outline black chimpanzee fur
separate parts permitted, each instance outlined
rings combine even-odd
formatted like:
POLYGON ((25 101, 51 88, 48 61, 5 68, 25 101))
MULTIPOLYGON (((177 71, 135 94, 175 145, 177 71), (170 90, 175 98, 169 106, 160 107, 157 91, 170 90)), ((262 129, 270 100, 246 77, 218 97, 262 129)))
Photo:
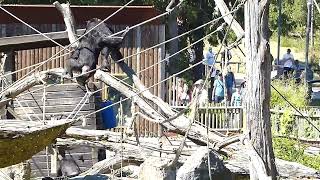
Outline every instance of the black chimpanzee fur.
MULTIPOLYGON (((128 27, 126 30, 121 36, 107 37, 113 34, 113 33, 106 25, 105 23, 100 24, 99 26, 95 27, 102 20, 94 18, 87 22, 86 28, 86 32, 93 28, 95 28, 85 36, 79 41, 79 45, 73 53, 68 61, 67 66, 67 71, 70 76, 73 77, 73 71, 85 73, 91 70, 95 69, 98 62, 98 58, 101 50, 104 48, 106 49, 104 55, 109 54, 110 48, 118 48, 122 42, 124 37, 128 31, 128 27)), ((95 72, 91 72, 91 73, 83 75, 77 78, 77 82, 83 85, 95 72)), ((107 63, 103 61, 102 65, 106 65, 107 63)), ((107 57, 104 61, 108 61, 107 57)))

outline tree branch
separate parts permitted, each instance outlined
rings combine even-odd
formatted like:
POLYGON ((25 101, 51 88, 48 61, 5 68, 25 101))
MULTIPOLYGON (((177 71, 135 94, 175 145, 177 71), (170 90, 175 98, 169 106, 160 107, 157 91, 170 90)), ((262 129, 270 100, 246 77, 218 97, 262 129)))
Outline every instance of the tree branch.
POLYGON ((79 44, 79 42, 76 42, 77 36, 76 38, 75 22, 74 17, 70 8, 70 4, 69 3, 65 4, 61 4, 57 1, 56 0, 53 4, 61 14, 63 17, 66 27, 66 28, 68 35, 71 46, 71 47, 76 48, 79 44))

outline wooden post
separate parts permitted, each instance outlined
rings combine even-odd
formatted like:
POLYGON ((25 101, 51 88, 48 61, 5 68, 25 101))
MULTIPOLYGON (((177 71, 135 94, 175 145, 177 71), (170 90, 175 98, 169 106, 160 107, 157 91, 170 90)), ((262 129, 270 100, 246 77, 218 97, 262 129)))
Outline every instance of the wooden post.
POLYGON ((246 60, 247 91, 245 104, 247 129, 249 138, 249 145, 252 146, 259 156, 259 160, 252 155, 250 163, 250 179, 257 179, 262 174, 266 176, 270 176, 275 180, 277 173, 275 163, 275 159, 272 146, 271 126, 270 117, 270 98, 271 94, 270 85, 270 77, 271 67, 270 58, 269 35, 270 31, 268 27, 269 8, 270 0, 259 1, 253 0, 247 0, 245 7, 245 34, 246 60), (261 172, 261 167, 265 168, 265 171, 261 172))
POLYGON ((311 5, 310 9, 311 13, 310 18, 311 19, 310 24, 310 36, 311 52, 311 59, 310 57, 311 63, 314 63, 315 56, 314 47, 314 21, 315 23, 314 18, 314 4, 313 0, 311 0, 311 5))
POLYGON ((308 82, 307 84, 308 79, 307 76, 309 60, 309 45, 311 24, 311 10, 312 0, 307 0, 307 7, 308 9, 306 31, 306 39, 305 56, 305 77, 306 87, 308 90, 308 82))
MULTIPOLYGON (((4 63, 4 72, 5 74, 10 73, 15 71, 15 52, 13 51, 9 51, 5 52, 5 53, 7 57, 4 63)), ((14 74, 6 76, 6 78, 9 84, 12 84, 15 80, 16 82, 16 74, 14 74)))
MULTIPOLYGON (((6 74, 11 73, 15 71, 15 52, 13 51, 8 51, 3 54, 6 54, 6 58, 4 62, 3 69, 4 74, 6 74)), ((6 82, 5 83, 7 86, 10 84, 11 84, 16 81, 16 74, 10 74, 12 75, 5 76, 2 82, 2 83, 6 82), (7 83, 9 84, 6 84, 7 83)), ((6 118, 10 119, 14 119, 15 117, 10 113, 6 113, 6 118)), ((14 103, 11 100, 8 105, 13 108, 12 104, 14 103)), ((5 87, 4 85, 3 87, 5 87)))
POLYGON ((277 65, 279 65, 280 59, 280 54, 281 38, 281 27, 282 21, 281 17, 282 11, 281 13, 282 7, 282 0, 278 0, 278 40, 277 44, 278 42, 277 51, 277 65))

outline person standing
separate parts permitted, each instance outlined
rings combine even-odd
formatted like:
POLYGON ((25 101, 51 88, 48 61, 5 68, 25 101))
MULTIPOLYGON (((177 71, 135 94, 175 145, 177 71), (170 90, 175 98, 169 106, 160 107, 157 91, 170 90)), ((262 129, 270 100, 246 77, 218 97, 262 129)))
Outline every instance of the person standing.
POLYGON ((215 61, 216 63, 215 57, 215 53, 213 52, 211 47, 209 47, 209 49, 205 57, 206 61, 205 64, 206 62, 206 72, 209 73, 210 73, 210 78, 211 76, 210 82, 210 86, 208 90, 209 93, 208 94, 209 103, 211 103, 211 101, 213 86, 215 78, 215 61))
POLYGON ((231 102, 231 106, 241 106, 242 100, 240 92, 240 88, 236 88, 236 90, 232 95, 231 102))
POLYGON ((232 56, 230 50, 228 49, 224 49, 221 53, 221 64, 220 62, 221 69, 222 69, 228 65, 230 60, 231 60, 232 56))
POLYGON ((284 74, 285 78, 288 78, 288 75, 291 75, 293 73, 294 69, 294 58, 292 54, 291 53, 291 49, 287 49, 287 53, 283 55, 283 58, 282 58, 284 62, 284 74))
POLYGON ((219 73, 218 78, 215 80, 214 85, 213 94, 213 98, 215 103, 221 103, 221 102, 224 98, 224 86, 222 73, 219 73))
POLYGON ((227 102, 229 102, 230 104, 232 93, 234 91, 232 91, 234 87, 236 87, 235 83, 235 79, 234 74, 231 70, 231 67, 229 66, 227 66, 227 72, 225 76, 225 84, 227 92, 227 102))
POLYGON ((209 66, 207 67, 211 67, 214 66, 215 62, 215 56, 214 52, 213 52, 211 47, 210 46, 208 52, 207 52, 205 57, 206 61, 206 64, 209 66))

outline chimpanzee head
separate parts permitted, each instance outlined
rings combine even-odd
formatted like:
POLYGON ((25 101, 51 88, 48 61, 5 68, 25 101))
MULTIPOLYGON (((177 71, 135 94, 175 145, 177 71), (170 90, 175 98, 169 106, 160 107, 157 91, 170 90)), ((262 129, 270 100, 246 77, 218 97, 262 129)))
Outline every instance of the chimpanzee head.
POLYGON ((97 44, 101 44, 106 41, 106 38, 112 34, 114 33, 106 26, 106 24, 99 19, 97 18, 93 18, 87 21, 86 29, 86 32, 90 30, 92 30, 85 36, 88 38, 93 38, 95 43, 97 44))

